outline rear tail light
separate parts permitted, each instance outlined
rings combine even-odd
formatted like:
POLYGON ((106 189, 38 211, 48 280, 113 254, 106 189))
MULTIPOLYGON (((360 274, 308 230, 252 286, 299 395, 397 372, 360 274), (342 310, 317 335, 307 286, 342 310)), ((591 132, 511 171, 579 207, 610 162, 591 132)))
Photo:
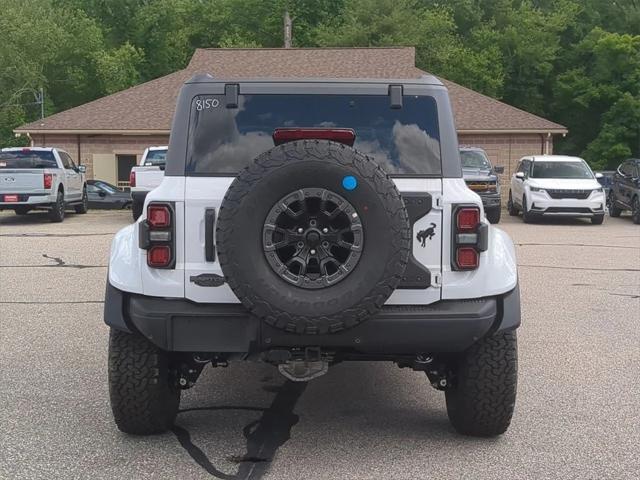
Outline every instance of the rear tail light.
POLYGON ((162 205, 150 204, 147 210, 147 220, 151 228, 166 228, 170 226, 171 222, 171 211, 167 205, 162 205))
POLYGON ((172 256, 171 248, 166 245, 157 245, 150 248, 147 253, 147 262, 150 267, 157 268, 166 268, 170 264, 172 256))
POLYGON ((356 136, 354 129, 334 128, 277 128, 273 134, 273 141, 276 146, 280 145, 284 143, 296 140, 307 139, 330 140, 348 145, 353 146, 356 136))
POLYGON ((487 250, 488 236, 488 226, 481 222, 480 211, 479 206, 467 206, 461 205, 453 208, 453 227, 454 225, 452 248, 452 268, 459 271, 466 270, 474 270, 479 267, 480 259, 480 252, 487 250))
POLYGON ((130 187, 135 187, 136 185, 136 176, 135 171, 131 170, 130 172, 129 181, 130 187))
POLYGON ((474 269, 478 268, 479 264, 479 255, 474 247, 458 247, 456 251, 456 262, 459 268, 465 270, 470 269, 474 269))
POLYGON ((46 189, 50 189, 52 188, 53 180, 53 175, 49 173, 44 173, 43 178, 43 188, 46 189))
POLYGON ((465 231, 463 232, 475 231, 480 222, 480 213, 479 208, 475 207, 462 207, 457 210, 456 215, 456 224, 458 231, 465 231))
POLYGON ((172 205, 168 203, 161 203, 153 202, 148 205, 146 219, 139 222, 139 247, 147 251, 147 265, 152 268, 165 269, 171 269, 175 267, 175 232, 174 211, 172 205))

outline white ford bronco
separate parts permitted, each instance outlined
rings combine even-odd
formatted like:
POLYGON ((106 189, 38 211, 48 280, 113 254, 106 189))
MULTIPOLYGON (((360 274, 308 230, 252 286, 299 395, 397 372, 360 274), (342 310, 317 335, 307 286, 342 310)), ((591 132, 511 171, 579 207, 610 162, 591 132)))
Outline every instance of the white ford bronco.
POLYGON ((480 198, 468 189, 463 179, 456 134, 447 89, 433 76, 409 80, 253 80, 226 82, 199 74, 184 84, 179 96, 162 184, 147 195, 141 219, 117 233, 111 248, 104 317, 111 329, 109 343, 109 384, 112 409, 118 429, 133 434, 152 434, 170 429, 177 415, 181 390, 193 386, 206 363, 218 368, 232 361, 259 361, 274 365, 289 381, 307 381, 325 374, 331 365, 344 361, 389 361, 425 373, 432 386, 445 392, 449 419, 459 433, 490 437, 507 431, 514 410, 517 370, 516 328, 520 325, 520 303, 514 246, 508 235, 487 223, 480 198))

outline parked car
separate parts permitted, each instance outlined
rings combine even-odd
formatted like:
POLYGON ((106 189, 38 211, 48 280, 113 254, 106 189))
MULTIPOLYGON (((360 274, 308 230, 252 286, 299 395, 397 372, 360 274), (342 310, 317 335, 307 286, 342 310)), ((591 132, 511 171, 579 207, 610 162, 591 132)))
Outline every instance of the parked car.
POLYGON ((66 209, 73 208, 76 213, 84 214, 89 209, 84 166, 76 166, 67 152, 56 148, 33 147, 27 148, 7 148, 0 150, 0 210, 9 209, 22 216, 33 210, 48 210, 52 222, 63 222, 66 209))
POLYGON ((516 172, 512 177, 508 203, 508 208, 510 216, 517 216, 520 211, 526 224, 544 216, 587 217, 594 224, 602 224, 604 219, 604 211, 606 200, 603 188, 598 181, 600 174, 594 174, 586 162, 578 157, 555 155, 541 155, 522 158, 516 172))
POLYGON ((133 219, 137 220, 141 215, 147 193, 161 184, 164 174, 166 158, 168 146, 156 146, 154 147, 149 147, 145 150, 138 166, 133 167, 130 173, 130 186, 132 201, 132 211, 133 219))
POLYGON ((198 75, 185 83, 179 95, 162 185, 148 193, 145 210, 139 220, 116 233, 111 248, 103 319, 111 327, 109 341, 109 382, 112 411, 119 430, 135 434, 150 434, 169 430, 178 412, 181 390, 193 386, 205 365, 220 366, 232 361, 261 361, 272 365, 290 381, 308 381, 327 373, 335 363, 354 360, 387 361, 425 373, 433 387, 445 392, 448 416, 459 433, 495 437, 508 429, 515 405, 517 366, 516 330, 521 320, 515 247, 508 235, 483 219, 481 198, 468 189, 462 177, 456 132, 447 90, 433 75, 407 81, 363 80, 243 81, 226 84, 207 75, 198 75))
POLYGON ((476 147, 460 147, 460 155, 462 166, 463 177, 468 187, 475 192, 481 197, 486 217, 490 223, 495 224, 500 221, 501 213, 501 199, 499 179, 497 174, 504 172, 504 167, 494 167, 483 149, 476 147))
POLYGON ((632 214, 632 219, 635 224, 640 224, 640 159, 629 159, 622 163, 616 170, 607 200, 610 217, 618 217, 625 210, 630 210, 632 214))
POLYGON ((103 209, 126 209, 131 208, 132 201, 130 193, 119 190, 116 186, 101 180, 87 180, 87 188, 90 208, 103 209))

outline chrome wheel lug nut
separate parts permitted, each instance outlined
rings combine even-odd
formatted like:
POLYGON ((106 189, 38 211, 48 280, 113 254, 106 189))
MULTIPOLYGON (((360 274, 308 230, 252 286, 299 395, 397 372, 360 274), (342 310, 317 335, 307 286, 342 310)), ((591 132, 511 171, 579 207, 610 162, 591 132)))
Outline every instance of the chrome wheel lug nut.
POLYGON ((297 232, 301 234, 304 231, 302 227, 299 227, 297 230, 297 232))
POLYGON ((314 255, 316 254, 316 250, 315 249, 311 249, 310 252, 310 254, 314 255))
POLYGON ((328 229, 327 227, 326 227, 322 229, 322 232, 326 234, 327 234, 329 230, 328 229))

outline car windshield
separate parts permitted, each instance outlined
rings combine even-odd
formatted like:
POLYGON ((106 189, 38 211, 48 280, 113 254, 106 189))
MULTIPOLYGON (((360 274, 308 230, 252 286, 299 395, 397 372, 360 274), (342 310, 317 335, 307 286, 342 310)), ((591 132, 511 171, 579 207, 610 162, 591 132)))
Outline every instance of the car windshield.
POLYGON ((145 166, 164 166, 166 162, 167 149, 163 150, 150 150, 148 153, 144 163, 145 166))
POLYGON ((240 95, 238 108, 229 109, 224 106, 224 96, 206 95, 194 97, 191 109, 187 174, 200 175, 236 175, 258 155, 274 147, 273 134, 276 129, 298 127, 323 128, 352 128, 356 135, 354 148, 370 156, 390 175, 436 175, 441 173, 440 142, 435 98, 427 96, 404 96, 402 108, 392 110, 388 95, 312 95, 308 94, 284 95, 261 94, 257 95, 240 95))
POLYGON ((533 163, 532 178, 564 179, 590 179, 594 178, 593 173, 586 163, 582 161, 559 162, 555 161, 551 162, 547 161, 534 161, 533 163))
POLYGON ((491 169, 491 164, 484 153, 485 152, 480 151, 466 150, 461 150, 460 155, 462 164, 462 168, 473 169, 478 169, 487 170, 491 169))
POLYGON ((57 168, 57 164, 53 152, 49 151, 37 151, 26 149, 18 151, 8 151, 0 152, 0 169, 25 169, 48 168, 57 168))
POLYGON ((95 182, 94 185, 95 185, 107 192, 111 194, 119 192, 116 188, 109 184, 104 182, 95 182))

